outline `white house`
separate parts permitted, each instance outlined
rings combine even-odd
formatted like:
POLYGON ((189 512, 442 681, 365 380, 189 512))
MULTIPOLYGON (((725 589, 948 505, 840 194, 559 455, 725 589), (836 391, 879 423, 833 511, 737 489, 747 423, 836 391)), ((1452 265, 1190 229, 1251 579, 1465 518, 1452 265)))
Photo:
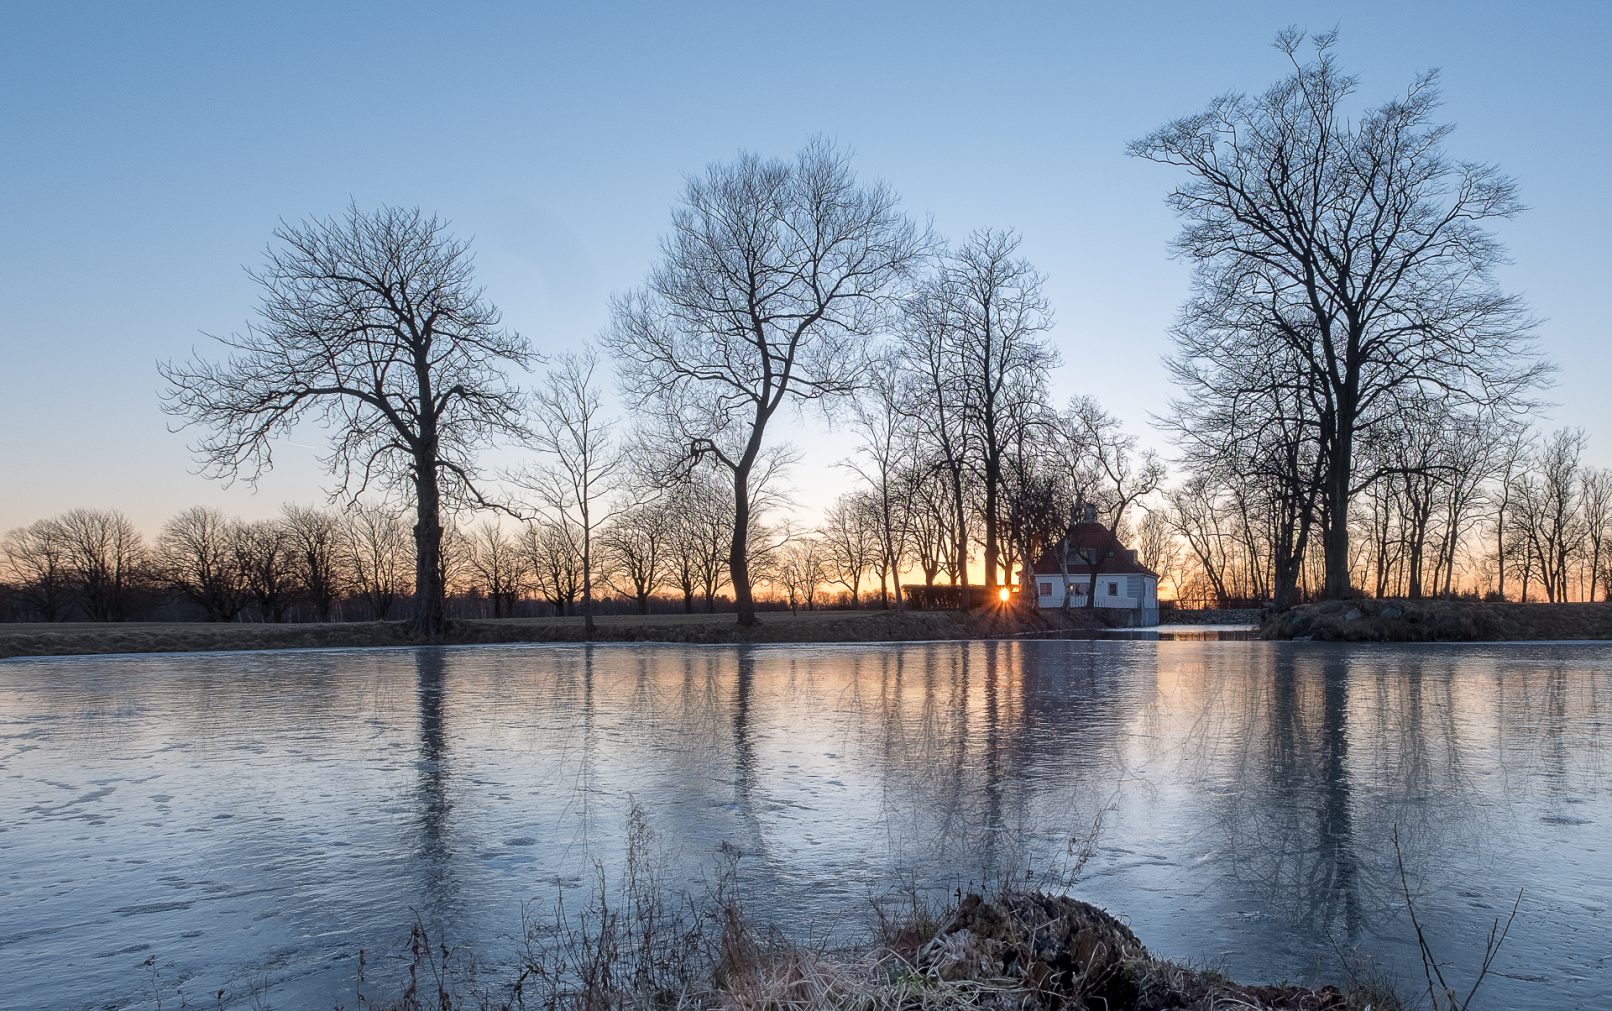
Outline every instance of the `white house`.
POLYGON ((1103 525, 1095 521, 1094 511, 1088 506, 1083 522, 1071 525, 1065 536, 1038 559, 1032 573, 1036 602, 1041 609, 1085 608, 1088 590, 1095 587, 1095 606, 1116 623, 1140 628, 1159 624, 1158 575, 1137 561, 1135 551, 1126 547, 1103 525))

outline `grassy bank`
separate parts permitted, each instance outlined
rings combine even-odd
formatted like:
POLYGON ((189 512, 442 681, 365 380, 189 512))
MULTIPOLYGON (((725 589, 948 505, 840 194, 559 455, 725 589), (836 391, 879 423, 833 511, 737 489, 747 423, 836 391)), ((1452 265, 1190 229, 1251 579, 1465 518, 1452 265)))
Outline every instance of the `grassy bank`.
POLYGON ((813 1009, 844 1011, 999 1009, 1034 1011, 1402 1011, 1407 1005, 1386 985, 1355 982, 1343 987, 1237 983, 1224 975, 1156 957, 1126 925, 1099 907, 1063 895, 1006 889, 987 897, 970 893, 949 909, 934 911, 915 904, 904 918, 881 917, 869 943, 843 947, 797 944, 750 922, 736 897, 691 914, 670 914, 663 904, 639 905, 630 898, 615 910, 597 905, 575 925, 550 938, 556 943, 530 953, 501 984, 457 963, 453 951, 434 946, 423 927, 415 926, 402 995, 379 999, 358 988, 360 1006, 395 1011, 509 1011, 536 1007, 554 1011, 785 1011, 813 1009))
POLYGON ((1542 640, 1612 640, 1612 603, 1530 604, 1440 600, 1374 600, 1364 599, 1304 605, 1267 618, 1260 627, 1260 637, 1267 639, 1309 639, 1327 641, 1391 641, 1400 642, 1542 640))
MULTIPOLYGON (((659 615, 612 615, 598 618, 595 640, 606 642, 855 642, 990 638, 1061 631, 1098 630, 1106 627, 1095 615, 1025 612, 1003 608, 968 612, 894 610, 770 612, 762 614, 759 627, 739 630, 732 614, 659 615)), ((417 645, 406 622, 316 624, 92 623, 0 625, 0 657, 417 645)), ((551 642, 576 642, 584 640, 581 618, 470 620, 453 622, 445 644, 551 642)))

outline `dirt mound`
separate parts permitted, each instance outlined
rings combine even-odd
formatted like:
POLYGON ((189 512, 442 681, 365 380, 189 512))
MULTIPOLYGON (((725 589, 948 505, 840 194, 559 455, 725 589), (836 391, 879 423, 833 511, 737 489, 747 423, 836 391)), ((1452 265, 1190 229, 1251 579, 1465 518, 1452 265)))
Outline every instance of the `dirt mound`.
POLYGON ((915 967, 954 988, 976 986, 972 1006, 1120 1011, 1209 1011, 1231 1007, 1269 1011, 1345 1011, 1350 1005, 1333 986, 1317 990, 1291 986, 1241 986, 1214 974, 1187 968, 1153 957, 1130 928, 1099 907, 1065 896, 1008 890, 989 902, 971 893, 917 954, 915 967))
POLYGON ((1146 950, 1130 929, 1102 909, 1071 898, 1031 892, 1005 892, 993 904, 970 894, 947 924, 919 951, 918 967, 947 981, 1003 982, 1040 996, 1050 1005, 1133 1007, 1139 994, 1128 964, 1147 960, 1146 950))

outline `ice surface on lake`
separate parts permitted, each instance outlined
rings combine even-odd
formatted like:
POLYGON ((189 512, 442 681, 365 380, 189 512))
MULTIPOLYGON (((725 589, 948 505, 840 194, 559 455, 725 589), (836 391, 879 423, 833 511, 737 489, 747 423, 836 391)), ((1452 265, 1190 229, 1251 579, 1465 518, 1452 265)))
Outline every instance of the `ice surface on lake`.
POLYGON ((595 859, 612 868, 623 858, 629 798, 641 803, 665 853, 672 886, 701 889, 723 841, 736 845, 751 913, 798 930, 862 930, 874 897, 907 880, 941 894, 967 882, 1054 875, 1101 814, 1096 853, 1073 890, 1122 914, 1155 952, 1212 963, 1246 979, 1340 979, 1334 944, 1402 972, 1416 971, 1390 840, 1398 825, 1419 909, 1438 953, 1465 979, 1492 921, 1525 891, 1510 943, 1485 989, 1491 1006, 1595 1007, 1612 989, 1612 781, 1608 780, 1612 647, 1602 644, 1389 647, 1243 642, 1037 641, 793 647, 574 646, 299 652, 28 660, 0 662, 0 1008, 149 1006, 210 1003, 220 988, 242 1007, 255 987, 282 1008, 350 1003, 358 949, 369 951, 371 980, 394 980, 414 917, 495 966, 515 953, 524 905, 545 917, 558 888, 585 889, 595 859))

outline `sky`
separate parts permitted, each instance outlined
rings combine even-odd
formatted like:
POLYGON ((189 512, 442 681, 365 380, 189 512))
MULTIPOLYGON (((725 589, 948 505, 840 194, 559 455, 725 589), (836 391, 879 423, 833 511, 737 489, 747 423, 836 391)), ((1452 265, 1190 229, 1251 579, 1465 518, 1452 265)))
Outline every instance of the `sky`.
MULTIPOLYGON (((321 433, 306 428, 276 450, 276 468, 254 488, 204 480, 160 407, 157 361, 211 352, 207 334, 237 331, 251 318, 257 295, 243 268, 257 265, 278 221, 399 203, 443 215, 474 244, 479 279, 508 322, 544 353, 580 347, 606 327, 608 297, 643 280, 685 177, 744 149, 786 158, 817 133, 851 150, 858 173, 892 183, 908 211, 954 239, 983 226, 1018 228, 1024 254, 1046 273, 1062 366, 1053 378, 1055 398, 1093 394, 1149 444, 1168 450, 1148 424, 1173 393, 1162 365, 1171 319, 1187 292, 1188 268, 1167 253, 1176 223, 1162 202, 1175 174, 1125 156, 1125 144, 1229 91, 1259 91, 1284 73, 1270 40, 1285 25, 1339 30, 1338 57, 1373 101, 1393 96, 1423 68, 1441 68, 1452 157, 1495 164, 1518 180, 1529 211, 1497 229, 1513 260, 1500 275, 1543 319, 1540 346, 1561 368, 1541 425, 1585 427, 1593 463, 1612 463, 1606 396, 1612 292, 1604 236, 1612 232, 1607 111, 1612 105, 1612 3, 881 4, 877 3, 92 4, 0 2, 0 531, 79 506, 122 509, 149 533, 176 511, 200 503, 253 519, 321 499, 330 482, 317 463, 321 433)), ((789 482, 807 519, 849 484, 846 434, 812 413, 786 425, 803 455, 789 482)), ((494 467, 521 461, 507 450, 489 459, 494 467)))

